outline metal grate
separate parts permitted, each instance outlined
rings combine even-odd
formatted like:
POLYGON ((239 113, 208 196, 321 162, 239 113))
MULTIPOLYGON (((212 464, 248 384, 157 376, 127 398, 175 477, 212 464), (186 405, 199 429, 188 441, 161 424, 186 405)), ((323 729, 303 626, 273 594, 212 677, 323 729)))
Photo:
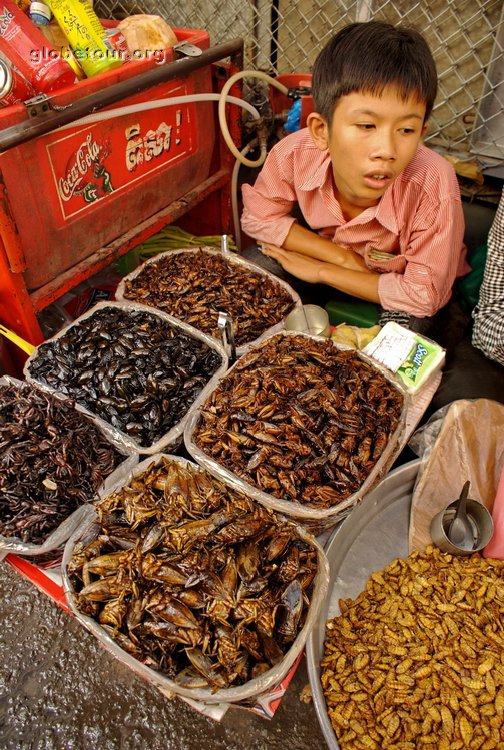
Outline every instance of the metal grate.
POLYGON ((200 28, 209 31, 212 45, 242 36, 245 43, 245 65, 247 69, 260 69, 272 74, 309 73, 318 52, 335 31, 350 22, 376 19, 416 27, 426 36, 436 60, 439 77, 439 92, 432 116, 427 140, 432 147, 464 159, 476 158, 484 165, 504 161, 504 12, 502 0, 354 0, 297 0, 229 0, 225 3, 196 0, 166 3, 162 0, 97 0, 94 7, 103 18, 121 18, 134 13, 153 13, 161 15, 172 26, 182 28, 200 28))

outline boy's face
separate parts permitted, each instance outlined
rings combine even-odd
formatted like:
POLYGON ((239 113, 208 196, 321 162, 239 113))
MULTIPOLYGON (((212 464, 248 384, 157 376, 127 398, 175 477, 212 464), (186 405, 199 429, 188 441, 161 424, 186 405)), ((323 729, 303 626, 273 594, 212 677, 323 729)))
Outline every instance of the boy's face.
POLYGON ((396 88, 390 85, 379 96, 368 93, 355 92, 341 97, 335 108, 330 129, 325 119, 316 113, 309 115, 308 123, 314 142, 322 150, 328 149, 331 158, 334 180, 340 203, 348 218, 357 215, 367 207, 375 205, 395 179, 411 160, 426 129, 424 125, 426 105, 413 97, 402 101, 396 88))

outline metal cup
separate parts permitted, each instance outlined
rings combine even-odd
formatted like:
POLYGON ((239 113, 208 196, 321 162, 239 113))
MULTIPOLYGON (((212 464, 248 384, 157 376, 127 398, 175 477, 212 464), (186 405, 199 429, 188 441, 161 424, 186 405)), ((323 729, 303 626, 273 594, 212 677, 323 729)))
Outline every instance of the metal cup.
POLYGON ((473 530, 473 545, 471 549, 461 547, 453 543, 448 536, 448 531, 452 521, 455 516, 458 500, 454 501, 432 518, 430 526, 430 531, 432 542, 443 551, 456 555, 470 555, 483 549, 489 542, 493 534, 494 527, 491 514, 483 504, 475 500, 467 499, 466 509, 468 518, 473 530))
POLYGON ((285 329, 289 330, 301 332, 319 336, 330 337, 330 327, 329 316, 326 310, 318 305, 307 304, 294 308, 284 320, 285 329))

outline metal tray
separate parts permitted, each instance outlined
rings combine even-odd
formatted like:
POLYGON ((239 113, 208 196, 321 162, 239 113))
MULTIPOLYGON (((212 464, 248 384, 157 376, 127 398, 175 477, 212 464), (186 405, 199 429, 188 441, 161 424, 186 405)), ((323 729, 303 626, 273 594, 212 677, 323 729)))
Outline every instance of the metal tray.
POLYGON ((325 698, 321 687, 319 666, 323 653, 327 621, 340 614, 338 599, 354 598, 363 590, 370 574, 385 567, 396 558, 405 558, 408 554, 408 533, 411 502, 414 485, 421 461, 417 459, 399 467, 386 476, 361 502, 331 536, 326 548, 326 552, 330 567, 330 577, 327 597, 320 613, 318 624, 309 634, 306 651, 308 672, 316 713, 328 746, 332 750, 341 750, 327 713, 325 698))

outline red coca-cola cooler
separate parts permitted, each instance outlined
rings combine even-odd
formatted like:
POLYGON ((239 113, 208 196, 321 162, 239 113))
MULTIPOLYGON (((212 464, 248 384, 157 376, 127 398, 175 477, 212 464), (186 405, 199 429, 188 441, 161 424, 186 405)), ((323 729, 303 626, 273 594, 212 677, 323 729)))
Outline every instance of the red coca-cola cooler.
MULTIPOLYGON (((174 220, 208 202, 211 208, 203 212, 206 220, 214 219, 213 233, 230 232, 229 185, 234 159, 221 138, 214 101, 185 101, 176 105, 157 104, 158 100, 218 93, 227 78, 241 68, 243 45, 240 39, 211 48, 209 34, 203 30, 174 29, 179 44, 148 59, 134 60, 114 70, 79 82, 55 94, 52 98, 1 108, 0 114, 0 322, 35 345, 44 340, 36 314, 71 289, 174 220), (83 112, 96 109, 104 118, 97 122, 80 121, 83 112), (106 112, 139 104, 147 105, 138 111, 133 108, 111 118, 106 112), (103 105, 112 95, 113 103, 103 105)), ((228 125, 237 145, 239 140, 241 111, 233 106, 228 125)))

